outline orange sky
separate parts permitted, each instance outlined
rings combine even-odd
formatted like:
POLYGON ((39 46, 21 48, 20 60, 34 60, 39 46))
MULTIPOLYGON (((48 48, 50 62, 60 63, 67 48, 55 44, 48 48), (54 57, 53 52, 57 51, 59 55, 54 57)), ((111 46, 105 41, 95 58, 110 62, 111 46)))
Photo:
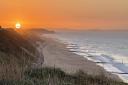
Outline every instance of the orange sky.
POLYGON ((108 29, 117 28, 115 29, 124 28, 128 28, 128 0, 0 0, 0 24, 5 27, 14 27, 15 23, 19 21, 22 25, 22 26, 27 28, 36 27, 58 28, 63 28, 82 29, 93 29, 97 28, 104 29, 108 29))

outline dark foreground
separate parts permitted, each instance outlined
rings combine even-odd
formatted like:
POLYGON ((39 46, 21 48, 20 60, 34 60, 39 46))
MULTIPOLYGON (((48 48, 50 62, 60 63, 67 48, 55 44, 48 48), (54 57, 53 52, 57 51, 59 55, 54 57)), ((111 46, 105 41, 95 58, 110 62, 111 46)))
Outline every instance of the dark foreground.
POLYGON ((24 79, 22 80, 2 80, 0 81, 0 85, 128 85, 126 84, 121 82, 115 81, 112 80, 107 78, 103 75, 99 76, 91 76, 86 74, 82 72, 81 71, 75 74, 69 75, 71 74, 67 74, 59 69, 51 68, 43 68, 41 69, 32 69, 25 71, 24 75, 24 79))

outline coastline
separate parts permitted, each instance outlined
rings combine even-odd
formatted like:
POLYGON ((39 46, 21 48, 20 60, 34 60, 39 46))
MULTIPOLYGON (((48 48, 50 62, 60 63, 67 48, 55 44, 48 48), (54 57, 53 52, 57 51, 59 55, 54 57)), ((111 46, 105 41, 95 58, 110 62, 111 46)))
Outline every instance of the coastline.
POLYGON ((79 71, 80 70, 86 73, 94 76, 97 75, 104 75, 109 78, 121 81, 123 81, 119 78, 120 77, 116 75, 108 72, 102 67, 91 61, 87 59, 82 56, 76 54, 70 51, 66 46, 66 44, 60 42, 55 40, 56 39, 50 38, 48 38, 41 35, 39 35, 41 40, 44 42, 40 43, 44 58, 44 62, 43 67, 51 67, 60 68, 64 71, 68 73, 74 73, 79 71))

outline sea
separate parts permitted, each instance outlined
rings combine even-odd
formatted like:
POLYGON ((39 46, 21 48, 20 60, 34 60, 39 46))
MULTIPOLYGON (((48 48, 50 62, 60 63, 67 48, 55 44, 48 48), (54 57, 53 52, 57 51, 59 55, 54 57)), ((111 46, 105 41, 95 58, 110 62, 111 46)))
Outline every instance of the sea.
POLYGON ((101 66, 107 71, 117 75, 125 82, 128 82, 128 32, 126 31, 56 31, 56 33, 52 34, 45 34, 46 37, 50 37, 53 38, 58 41, 62 43, 66 44, 66 45, 70 52, 72 52, 78 55, 80 55, 91 61, 95 62, 97 65, 101 66))

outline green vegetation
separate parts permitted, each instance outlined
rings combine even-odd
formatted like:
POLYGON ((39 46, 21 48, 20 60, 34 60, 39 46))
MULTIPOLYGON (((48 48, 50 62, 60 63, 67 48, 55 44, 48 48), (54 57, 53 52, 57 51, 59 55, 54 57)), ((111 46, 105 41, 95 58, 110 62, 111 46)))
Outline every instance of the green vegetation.
POLYGON ((29 79, 33 81, 34 84, 35 82, 35 85, 40 85, 42 84, 47 85, 125 85, 125 84, 120 82, 114 81, 105 77, 106 76, 94 76, 88 75, 84 73, 81 71, 75 74, 70 75, 68 74, 67 74, 60 69, 50 68, 43 68, 41 69, 35 69, 29 70, 25 72, 25 76, 29 79), (36 84, 39 83, 40 83, 40 84, 36 84))
MULTIPOLYGON (((17 32, 11 29, 7 30, 4 29, 0 30, 0 85, 128 85, 122 82, 120 82, 109 79, 106 77, 102 75, 100 76, 92 76, 84 73, 80 71, 78 73, 74 74, 68 74, 64 72, 60 69, 56 68, 50 68, 50 67, 35 69, 37 68, 31 68, 32 63, 35 62, 36 58, 38 57, 38 53, 36 49, 30 41, 33 38, 25 37, 29 34, 23 34, 25 35, 20 34, 17 32)), ((33 41, 35 41, 34 39, 33 41)))
POLYGON ((88 75, 82 72, 77 72, 79 73, 73 74, 71 75, 67 74, 59 69, 51 68, 43 68, 41 69, 32 69, 25 71, 24 75, 24 79, 20 80, 15 80, 11 81, 3 80, 0 81, 0 85, 128 85, 128 84, 127 84, 120 82, 109 79, 103 76, 94 76, 88 75))

